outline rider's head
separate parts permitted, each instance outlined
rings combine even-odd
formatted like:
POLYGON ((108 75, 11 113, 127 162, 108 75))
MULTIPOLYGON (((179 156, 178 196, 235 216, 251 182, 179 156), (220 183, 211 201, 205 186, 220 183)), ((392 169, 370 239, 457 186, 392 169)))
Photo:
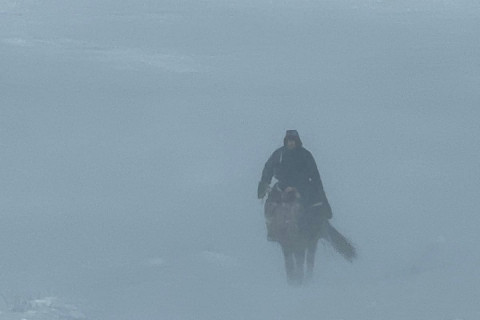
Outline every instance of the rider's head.
POLYGON ((287 130, 286 133, 284 140, 284 146, 291 150, 300 147, 302 147, 302 143, 299 136, 298 132, 295 130, 287 130))
POLYGON ((296 141, 293 139, 287 139, 286 143, 286 147, 290 150, 292 150, 296 148, 296 141))

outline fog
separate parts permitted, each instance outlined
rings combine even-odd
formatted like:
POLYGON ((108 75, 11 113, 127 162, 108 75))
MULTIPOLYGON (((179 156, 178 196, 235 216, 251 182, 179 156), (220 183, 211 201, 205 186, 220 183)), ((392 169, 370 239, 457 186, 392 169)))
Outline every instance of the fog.
POLYGON ((478 294, 480 287, 479 179, 480 131, 480 4, 472 0, 379 1, 329 0, 258 0, 70 1, 0 0, 0 294, 0 320, 31 319, 189 319, 462 320, 479 319, 478 294), (331 223, 354 242, 360 257, 351 265, 327 246, 319 246, 313 284, 295 288, 287 285, 280 247, 266 240, 262 203, 255 195, 264 162, 281 143, 286 129, 298 129, 305 147, 314 154, 333 213, 331 223))

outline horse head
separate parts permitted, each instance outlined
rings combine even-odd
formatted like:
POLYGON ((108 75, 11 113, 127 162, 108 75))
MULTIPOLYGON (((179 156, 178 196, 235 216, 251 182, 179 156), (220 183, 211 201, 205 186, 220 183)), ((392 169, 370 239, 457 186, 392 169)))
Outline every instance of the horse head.
POLYGON ((292 203, 296 201, 300 198, 300 195, 296 188, 291 187, 287 187, 286 189, 281 192, 281 201, 284 203, 292 203))
POLYGON ((296 188, 292 187, 288 187, 283 190, 281 189, 277 186, 276 186, 270 190, 267 201, 267 203, 284 204, 291 204, 299 200, 300 196, 300 195, 296 188))
POLYGON ((299 237, 299 220, 303 212, 302 207, 299 201, 300 195, 296 189, 292 187, 288 187, 283 190, 277 187, 274 187, 269 194, 269 196, 265 204, 265 216, 269 240, 279 242, 283 244, 290 243, 299 237))

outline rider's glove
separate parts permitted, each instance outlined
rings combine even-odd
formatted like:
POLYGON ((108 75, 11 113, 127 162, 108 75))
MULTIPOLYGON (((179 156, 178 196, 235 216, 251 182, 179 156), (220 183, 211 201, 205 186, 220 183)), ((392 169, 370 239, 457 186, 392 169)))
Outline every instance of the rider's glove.
POLYGON ((268 183, 261 181, 260 181, 258 185, 257 193, 258 199, 263 199, 270 188, 268 183))

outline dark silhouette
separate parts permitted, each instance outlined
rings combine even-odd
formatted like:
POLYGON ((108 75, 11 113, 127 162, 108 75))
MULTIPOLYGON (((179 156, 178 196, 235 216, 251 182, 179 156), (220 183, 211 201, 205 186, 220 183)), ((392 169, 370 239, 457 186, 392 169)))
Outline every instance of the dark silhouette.
POLYGON ((285 265, 288 283, 294 285, 299 285, 312 279, 315 261, 315 255, 319 239, 324 239, 339 253, 351 263, 356 256, 356 250, 350 242, 327 221, 332 217, 331 208, 326 197, 317 167, 311 153, 303 147, 297 132, 293 130, 288 130, 284 142, 284 146, 274 152, 265 165, 258 188, 258 197, 263 198, 268 192, 268 197, 265 204, 265 218, 267 229, 267 240, 277 242, 281 245, 285 261, 285 265), (279 181, 270 189, 270 183, 273 176, 279 181))

